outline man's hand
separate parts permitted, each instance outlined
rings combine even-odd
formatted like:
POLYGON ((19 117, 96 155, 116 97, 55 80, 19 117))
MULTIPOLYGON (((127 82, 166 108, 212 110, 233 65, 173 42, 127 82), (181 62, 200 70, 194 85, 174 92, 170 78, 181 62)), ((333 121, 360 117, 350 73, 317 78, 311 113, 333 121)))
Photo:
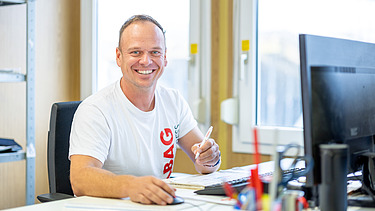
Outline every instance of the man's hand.
POLYGON ((202 141, 204 137, 202 133, 197 126, 194 128, 184 136, 180 138, 178 143, 181 148, 189 157, 194 163, 197 172, 202 173, 210 173, 214 172, 219 169, 221 163, 220 160, 220 152, 218 144, 212 139, 208 139, 202 146, 202 141), (195 157, 198 152, 200 153, 199 157, 196 160, 195 157))
POLYGON ((129 179, 128 191, 130 199, 134 202, 139 202, 143 204, 154 204, 165 205, 173 202, 173 197, 175 197, 175 189, 170 186, 163 181, 152 176, 145 176, 141 177, 133 177, 130 181, 129 179))
POLYGON ((116 198, 123 198, 130 197, 131 201, 138 202, 145 204, 154 204, 165 205, 173 202, 173 198, 176 190, 163 181, 152 176, 137 177, 130 175, 117 175, 102 168, 102 163, 98 160, 92 157, 84 155, 72 155, 71 158, 70 178, 73 190, 75 195, 80 196, 86 195, 87 196, 105 197, 116 198))
POLYGON ((219 147, 216 142, 212 139, 210 137, 202 146, 201 143, 194 144, 191 149, 194 154, 200 153, 199 157, 196 159, 196 163, 197 163, 206 167, 212 167, 219 162, 220 156, 220 152, 219 147))

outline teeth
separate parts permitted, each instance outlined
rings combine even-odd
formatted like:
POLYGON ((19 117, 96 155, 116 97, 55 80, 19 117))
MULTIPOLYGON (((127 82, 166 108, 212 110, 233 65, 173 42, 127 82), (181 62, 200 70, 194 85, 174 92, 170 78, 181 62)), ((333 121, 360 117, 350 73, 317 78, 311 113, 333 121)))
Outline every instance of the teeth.
POLYGON ((137 72, 141 74, 147 75, 148 74, 152 73, 152 70, 138 70, 137 72))

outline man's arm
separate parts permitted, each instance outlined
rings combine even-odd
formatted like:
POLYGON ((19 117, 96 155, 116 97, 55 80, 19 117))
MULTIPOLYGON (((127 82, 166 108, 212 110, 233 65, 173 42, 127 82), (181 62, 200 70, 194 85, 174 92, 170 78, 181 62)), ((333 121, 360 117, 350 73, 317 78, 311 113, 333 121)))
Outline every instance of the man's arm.
POLYGON ((181 138, 179 140, 179 145, 182 149, 189 157, 194 163, 196 170, 200 173, 210 173, 214 172, 219 168, 221 163, 220 156, 220 152, 219 147, 213 139, 208 139, 204 145, 200 146, 204 136, 197 126, 181 138), (198 151, 200 154, 196 161, 195 159, 195 155, 198 151))
POLYGON ((163 181, 152 176, 137 177, 129 175, 117 175, 106 170, 102 169, 103 164, 98 160, 90 156, 82 155, 72 155, 71 157, 70 178, 74 194, 78 196, 86 195, 91 196, 121 198, 130 197, 131 201, 138 202, 145 204, 157 204, 164 205, 173 201, 172 196, 175 196, 174 189, 164 182, 163 181))

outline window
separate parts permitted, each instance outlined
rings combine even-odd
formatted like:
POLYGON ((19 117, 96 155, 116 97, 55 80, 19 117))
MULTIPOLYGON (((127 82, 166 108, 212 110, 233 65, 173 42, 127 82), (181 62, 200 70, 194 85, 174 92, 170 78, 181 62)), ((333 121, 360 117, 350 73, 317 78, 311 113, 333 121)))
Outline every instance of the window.
POLYGON ((260 149, 262 153, 271 154, 274 143, 283 144, 295 142, 303 146, 301 92, 300 83, 299 56, 299 34, 311 34, 358 40, 369 42, 375 42, 375 26, 372 22, 375 18, 375 2, 371 0, 307 0, 303 1, 297 0, 280 1, 276 0, 254 0, 250 1, 234 0, 234 15, 238 15, 234 19, 234 32, 235 60, 234 68, 235 76, 233 98, 238 101, 238 111, 243 113, 247 109, 251 110, 245 114, 241 113, 237 122, 233 122, 233 144, 235 152, 251 152, 252 135, 251 126, 258 125, 260 133, 260 141, 263 145, 260 149), (245 40, 249 40, 250 48, 244 50, 243 45, 245 40))
POLYGON ((258 36, 259 42, 259 55, 260 93, 259 97, 260 103, 259 120, 258 124, 263 125, 271 125, 297 127, 302 127, 302 113, 299 62, 299 47, 298 34, 311 34, 357 40, 371 42, 375 42, 375 25, 373 25, 375 4, 374 0, 331 0, 327 1, 323 0, 306 1, 292 0, 283 1, 271 0, 263 0, 259 2, 259 32, 258 36))
POLYGON ((136 1, 124 0, 99 0, 98 5, 98 91, 122 77, 121 69, 117 66, 115 58, 115 50, 118 45, 119 30, 124 22, 133 15, 140 14, 146 14, 151 16, 157 20, 163 27, 166 32, 167 56, 168 64, 163 75, 160 79, 159 83, 178 89, 185 98, 188 99, 187 82, 189 47, 189 0, 180 1, 168 0, 140 0, 136 1))
POLYGON ((189 0, 160 0, 156 1, 152 0, 140 0, 136 1, 126 0, 81 0, 81 100, 119 79, 122 75, 120 68, 117 66, 115 58, 115 50, 118 45, 119 30, 124 22, 133 15, 138 14, 146 14, 152 16, 162 25, 166 32, 167 54, 168 64, 163 75, 158 82, 166 86, 178 89, 188 102, 202 130, 207 130, 210 124, 210 82, 208 78, 210 74, 210 9, 211 1, 189 0))

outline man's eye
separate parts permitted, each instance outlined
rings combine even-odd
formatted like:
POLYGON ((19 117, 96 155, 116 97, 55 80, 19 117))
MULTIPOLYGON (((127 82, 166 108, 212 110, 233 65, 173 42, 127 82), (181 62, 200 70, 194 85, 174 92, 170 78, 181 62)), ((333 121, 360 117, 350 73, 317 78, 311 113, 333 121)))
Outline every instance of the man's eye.
POLYGON ((138 51, 132 51, 131 54, 134 55, 139 55, 141 53, 138 51))
POLYGON ((155 55, 160 55, 162 53, 158 51, 152 51, 152 54, 155 55))

